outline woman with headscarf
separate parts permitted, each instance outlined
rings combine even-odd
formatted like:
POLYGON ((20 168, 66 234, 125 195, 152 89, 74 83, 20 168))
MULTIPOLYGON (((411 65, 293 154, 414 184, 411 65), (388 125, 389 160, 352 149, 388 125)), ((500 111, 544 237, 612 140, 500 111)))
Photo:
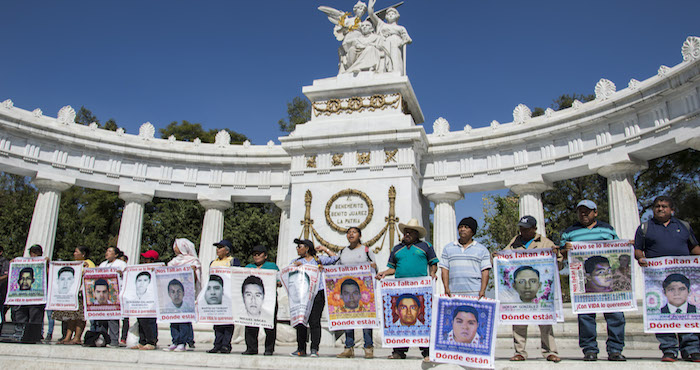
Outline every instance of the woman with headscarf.
MULTIPOLYGON (((201 270, 201 264, 197 256, 194 244, 190 240, 183 238, 174 240, 173 249, 175 256, 168 264, 168 266, 180 266, 187 265, 191 266, 194 272, 195 280, 195 297, 200 290, 201 270)), ((189 344, 191 348, 194 348, 194 335, 191 321, 186 323, 171 323, 170 327, 171 329, 172 344, 163 350, 168 351, 176 351, 181 352, 186 350, 186 345, 189 344)))

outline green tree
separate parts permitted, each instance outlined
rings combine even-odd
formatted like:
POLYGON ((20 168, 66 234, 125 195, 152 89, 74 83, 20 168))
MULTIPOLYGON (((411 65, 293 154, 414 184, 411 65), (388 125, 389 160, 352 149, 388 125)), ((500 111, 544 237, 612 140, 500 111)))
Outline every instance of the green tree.
POLYGON ((511 192, 504 196, 494 195, 483 196, 482 202, 484 221, 483 225, 477 231, 476 238, 493 253, 503 249, 518 232, 517 224, 519 217, 519 201, 517 195, 511 192))
MULTIPOLYGON (((174 135, 177 140, 191 142, 198 138, 204 143, 214 143, 216 135, 220 130, 216 129, 204 130, 201 123, 192 123, 186 120, 182 120, 181 122, 173 121, 165 128, 159 130, 161 137, 165 139, 173 135, 174 135)), ((229 129, 223 129, 230 134, 232 144, 241 144, 249 139, 244 135, 229 129)))
POLYGON ((20 256, 23 254, 35 203, 37 196, 37 190, 31 183, 30 178, 23 176, 0 172, 0 244, 4 249, 4 255, 9 258, 20 256))
POLYGON ((151 249, 159 251, 161 261, 168 261, 174 257, 172 246, 176 238, 186 238, 199 246, 205 209, 195 200, 155 198, 150 202, 146 203, 144 211, 144 223, 141 252, 151 249))
POLYGON ((296 125, 308 122, 311 118, 311 104, 307 98, 302 96, 296 96, 292 101, 287 103, 287 113, 288 117, 279 120, 278 123, 281 131, 289 133, 295 130, 296 125))
POLYGON ((241 260, 241 263, 248 263, 252 262, 252 248, 257 245, 262 245, 268 247, 268 260, 275 261, 277 254, 277 247, 279 228, 279 222, 281 213, 280 209, 272 204, 262 203, 234 203, 233 207, 225 211, 224 238, 231 240, 233 244, 234 248, 233 254, 241 260))
POLYGON ((88 109, 83 106, 82 105, 76 114, 75 122, 79 124, 85 125, 89 125, 94 122, 98 124, 98 127, 108 130, 112 131, 116 131, 118 127, 115 120, 111 118, 103 125, 102 125, 97 117, 88 109))

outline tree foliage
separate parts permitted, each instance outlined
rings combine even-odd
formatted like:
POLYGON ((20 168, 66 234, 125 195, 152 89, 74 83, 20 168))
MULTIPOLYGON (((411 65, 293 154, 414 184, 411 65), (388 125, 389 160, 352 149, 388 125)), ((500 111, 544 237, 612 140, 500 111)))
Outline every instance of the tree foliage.
POLYGON ((311 104, 307 98, 302 96, 296 96, 292 101, 287 103, 287 111, 288 117, 279 120, 278 123, 281 131, 288 133, 294 131, 296 125, 308 122, 311 118, 311 104))
POLYGON ((4 255, 9 258, 22 255, 24 249, 37 195, 37 190, 31 183, 28 177, 21 176, 2 172, 0 175, 0 244, 4 249, 4 255))
POLYGON ((97 123, 98 127, 101 128, 112 131, 116 131, 118 127, 115 120, 111 118, 107 121, 106 121, 104 125, 100 123, 99 119, 88 109, 82 106, 76 114, 75 122, 79 124, 86 125, 90 125, 92 122, 97 123))
MULTIPOLYGON (((186 120, 182 120, 181 122, 173 121, 165 128, 159 130, 162 139, 166 139, 172 135, 174 135, 177 140, 191 142, 198 138, 204 143, 214 143, 216 135, 221 130, 217 129, 204 130, 201 123, 192 123, 186 120)), ((230 134, 232 144, 241 144, 249 139, 244 135, 229 129, 223 129, 230 134)))
POLYGON ((484 223, 478 230, 476 236, 492 253, 500 250, 507 246, 509 242, 518 232, 517 224, 519 217, 519 201, 517 196, 510 191, 506 196, 493 195, 485 196, 482 200, 484 223))

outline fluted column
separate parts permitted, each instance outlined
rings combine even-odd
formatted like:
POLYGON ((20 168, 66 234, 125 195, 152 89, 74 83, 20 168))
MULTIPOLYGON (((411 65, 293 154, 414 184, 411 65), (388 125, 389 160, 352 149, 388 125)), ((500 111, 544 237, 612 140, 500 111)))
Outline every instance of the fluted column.
MULTIPOLYGON (((455 186, 455 189, 425 190, 423 192, 434 205, 433 245, 436 255, 440 258, 443 249, 445 245, 453 241, 457 240, 457 224, 455 210, 455 202, 463 198, 463 194, 455 186)), ((444 289, 439 270, 438 273, 439 281, 437 285, 437 289, 438 293, 444 293, 444 289)))
MULTIPOLYGON (((224 223, 224 211, 232 206, 232 201, 224 199, 212 199, 200 197, 198 200, 205 209, 202 231, 200 242, 199 258, 203 266, 208 266, 210 262, 216 258, 216 249, 213 244, 223 239, 224 223)), ((204 268, 202 272, 203 281, 208 275, 208 268, 204 268)))
POLYGON ((119 197, 125 201, 125 205, 123 210, 121 219, 117 246, 128 258, 130 264, 138 264, 142 238, 144 206, 147 202, 151 201, 153 197, 153 193, 150 194, 138 193, 127 191, 121 191, 119 197))
MULTIPOLYGON (((275 201, 275 203, 281 210, 279 231, 276 263, 280 268, 286 266, 290 263, 292 252, 296 253, 295 246, 289 235, 290 215, 290 199, 287 197, 282 200, 275 201)), ((290 319, 289 314, 289 306, 287 293, 284 288, 278 288, 278 312, 277 319, 281 321, 287 321, 290 319)))
POLYGON ((510 189, 519 196, 519 217, 529 215, 535 218, 537 222, 537 232, 546 237, 545 219, 541 194, 552 187, 544 182, 531 182, 531 183, 511 185, 510 189))
MULTIPOLYGON (((625 162, 617 163, 599 168, 597 172, 608 179, 609 220, 616 232, 621 239, 633 239, 637 228, 640 224, 639 210, 634 187, 633 176, 639 171, 646 168, 646 163, 631 162, 625 162)), ((636 277, 635 283, 636 299, 642 299, 644 294, 644 289, 642 271, 638 264, 632 262, 636 277)))
POLYGON ((57 181, 44 178, 36 178, 32 181, 37 187, 39 191, 36 202, 25 246, 24 256, 29 257, 29 249, 32 245, 37 244, 41 245, 43 249, 43 255, 52 258, 54 247, 61 196, 61 192, 65 191, 73 185, 74 181, 68 182, 57 181))

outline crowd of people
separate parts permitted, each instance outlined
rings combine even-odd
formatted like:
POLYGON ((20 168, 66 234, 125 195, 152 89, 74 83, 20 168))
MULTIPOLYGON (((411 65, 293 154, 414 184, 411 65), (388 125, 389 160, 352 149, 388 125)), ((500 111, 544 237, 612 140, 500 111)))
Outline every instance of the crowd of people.
MULTIPOLYGON (((474 238, 478 225, 474 218, 466 217, 457 224, 458 239, 445 246, 439 259, 430 243, 425 241, 426 229, 415 219, 398 226, 403 235, 401 242, 391 249, 386 269, 375 274, 378 281, 392 275, 397 278, 431 277, 436 281, 439 269, 445 294, 485 297, 493 255, 474 238)), ((653 202, 653 217, 639 226, 633 241, 636 261, 644 268, 648 257, 700 255, 700 246, 689 224, 673 216, 673 199, 660 195, 653 202)), ((574 209, 579 221, 562 231, 560 245, 537 233, 537 220, 531 216, 520 217, 518 224, 519 232, 503 250, 551 249, 556 253, 559 270, 563 268, 565 259, 574 242, 620 239, 613 227, 597 218, 599 209, 591 200, 581 200, 574 209)), ((298 256, 290 264, 318 266, 323 276, 323 266, 335 264, 350 265, 370 263, 377 272, 376 256, 361 241, 362 230, 351 226, 346 233, 348 245, 337 254, 325 246, 316 246, 309 240, 294 239, 298 256)), ((321 277, 307 323, 296 325, 297 349, 290 355, 318 357, 322 331, 321 318, 325 305, 325 285, 321 277), (311 344, 307 353, 309 336, 311 344)), ((673 362, 680 358, 700 363, 700 339, 697 333, 656 333, 664 362, 673 362)), ((62 335, 56 344, 82 344, 86 324, 81 299, 77 311, 54 311, 48 314, 50 321, 46 339, 51 340, 54 319, 62 322, 62 335)), ((686 277, 671 274, 662 285, 668 301, 661 312, 694 313, 697 308, 686 301, 690 284, 686 277)), ((627 361, 622 353, 625 343, 625 315, 621 312, 604 313, 607 329, 606 349, 609 361, 627 361)), ((596 313, 578 315, 579 343, 585 361, 597 361, 598 355, 596 313)), ((194 272, 196 289, 200 289, 202 264, 198 259, 194 244, 186 239, 176 239, 172 247, 175 257, 168 262, 167 266, 190 266, 194 272)), ((109 338, 110 346, 125 346, 129 319, 124 317, 120 330, 120 320, 93 320, 88 333, 101 333, 109 338)), ((610 261, 586 261, 587 283, 602 286, 631 283, 620 277, 616 278, 610 268, 610 261)), ((522 302, 531 302, 540 284, 539 271, 522 268, 514 272, 514 288, 522 302)), ((184 351, 195 347, 192 323, 170 323, 172 343, 163 349, 169 351, 184 351)), ((156 318, 138 318, 139 340, 133 349, 152 350, 157 349, 158 333, 156 318)), ((44 305, 12 306, 11 318, 13 322, 40 323, 43 336, 44 305)), ((230 353, 234 324, 214 325, 214 344, 208 353, 230 353)), ((539 325, 542 353, 547 362, 560 362, 552 325, 539 325)), ((214 243, 217 258, 209 263, 209 267, 241 266, 240 261, 230 254, 234 246, 227 239, 214 243)), ((525 361, 528 357, 526 349, 527 325, 513 325, 514 354, 510 361, 525 361)), ((415 323, 419 305, 416 298, 407 295, 397 302, 399 320, 415 323)), ((10 263, 0 246, 0 311, 4 323, 7 308, 4 304, 10 263)), ((280 270, 276 264, 267 260, 267 247, 257 246, 252 249, 252 262, 244 267, 248 268, 280 270)), ((122 271, 127 265, 127 257, 116 247, 109 247, 99 267, 112 267, 122 271)), ((245 327, 246 356, 258 354, 258 327, 245 327)), ((340 289, 342 299, 348 307, 359 302, 359 287, 348 284, 340 289)), ((221 299, 222 282, 211 277, 205 286, 207 302, 221 299)), ((455 328, 472 325, 478 321, 477 315, 467 310, 454 313, 455 328)), ((84 267, 96 267, 87 248, 78 246, 73 253, 74 261, 82 261, 84 267)), ((345 347, 337 358, 354 358, 354 330, 346 330, 345 347)), ((275 327, 265 330, 264 355, 273 355, 275 346, 276 322, 275 327)), ((374 358, 373 329, 363 329, 365 358, 374 358)), ((141 253, 141 263, 160 263, 158 251, 151 250, 141 253)), ((243 296, 254 300, 256 291, 264 288, 251 282, 248 293, 244 282, 243 296)), ((408 348, 394 348, 389 359, 405 359, 408 348)), ((35 245, 28 250, 31 257, 42 257, 42 246, 35 245)), ((424 360, 429 362, 429 347, 419 347, 424 360)), ((619 270, 629 269, 630 261, 620 258, 619 270)), ((33 280, 33 276, 20 274, 20 290, 23 280, 33 280)), ((454 340, 460 339, 461 332, 454 332, 454 340)), ((468 340, 474 340, 475 330, 468 340)))

